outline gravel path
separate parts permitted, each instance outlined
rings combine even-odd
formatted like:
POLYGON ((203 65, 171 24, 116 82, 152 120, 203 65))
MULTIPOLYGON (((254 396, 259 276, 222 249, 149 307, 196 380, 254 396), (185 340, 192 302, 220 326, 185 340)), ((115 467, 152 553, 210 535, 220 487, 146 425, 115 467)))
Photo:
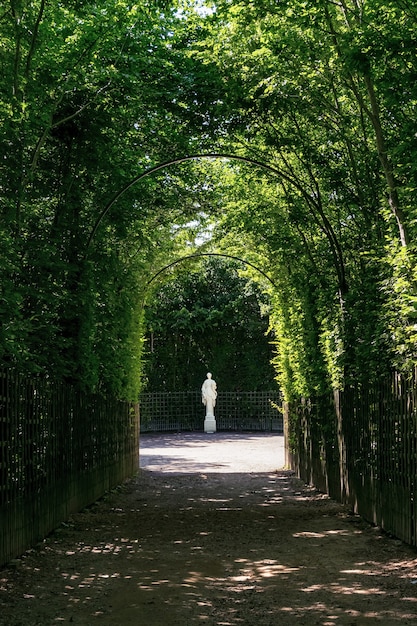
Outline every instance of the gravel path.
POLYGON ((141 470, 135 477, 71 519, 35 549, 22 556, 20 568, 0 570, 0 626, 50 626, 58 624, 121 626, 407 626, 417 624, 417 564, 416 551, 369 525, 342 506, 297 479, 283 468, 282 436, 272 435, 216 433, 210 436, 196 433, 183 435, 142 436, 141 470))

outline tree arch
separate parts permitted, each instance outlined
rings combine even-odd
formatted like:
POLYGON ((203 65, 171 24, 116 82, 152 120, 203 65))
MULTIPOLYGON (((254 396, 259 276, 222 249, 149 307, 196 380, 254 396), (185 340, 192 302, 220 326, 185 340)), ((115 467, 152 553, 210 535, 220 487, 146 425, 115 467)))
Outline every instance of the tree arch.
POLYGON ((199 253, 185 256, 178 259, 166 265, 153 275, 147 284, 148 286, 160 275, 164 272, 177 264, 189 259, 198 259, 205 256, 216 257, 222 257, 231 259, 239 261, 251 267, 267 279, 272 286, 276 289, 278 288, 275 282, 262 270, 258 266, 240 257, 224 253, 203 253, 199 253))
POLYGON ((165 168, 185 162, 200 159, 210 159, 218 158, 239 161, 258 167, 286 181, 294 187, 301 193, 309 208, 328 240, 338 278, 340 295, 347 293, 347 285, 343 253, 336 234, 322 207, 319 192, 315 198, 309 194, 295 177, 266 163, 250 157, 234 154, 214 152, 216 153, 202 153, 180 157, 164 162, 146 169, 127 183, 115 194, 102 210, 97 218, 87 241, 86 250, 86 256, 102 221, 116 202, 126 191, 143 179, 165 168))

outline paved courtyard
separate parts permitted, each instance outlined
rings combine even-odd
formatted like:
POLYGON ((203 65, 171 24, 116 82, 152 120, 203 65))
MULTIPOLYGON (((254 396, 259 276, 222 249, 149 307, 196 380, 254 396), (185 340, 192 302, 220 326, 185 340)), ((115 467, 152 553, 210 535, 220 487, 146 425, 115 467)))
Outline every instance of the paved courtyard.
POLYGON ((284 444, 284 436, 273 433, 229 433, 219 432, 212 434, 207 434, 200 432, 190 432, 175 434, 142 434, 140 441, 140 468, 158 472, 183 473, 236 473, 269 472, 284 468, 285 463, 284 444))

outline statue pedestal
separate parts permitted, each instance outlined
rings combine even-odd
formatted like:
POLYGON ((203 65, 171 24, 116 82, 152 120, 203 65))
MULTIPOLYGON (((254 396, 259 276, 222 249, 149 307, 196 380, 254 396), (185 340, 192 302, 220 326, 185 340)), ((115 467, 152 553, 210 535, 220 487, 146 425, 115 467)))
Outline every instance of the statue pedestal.
POLYGON ((206 417, 204 423, 204 432, 210 434, 215 433, 216 431, 216 421, 214 415, 206 415, 206 417))

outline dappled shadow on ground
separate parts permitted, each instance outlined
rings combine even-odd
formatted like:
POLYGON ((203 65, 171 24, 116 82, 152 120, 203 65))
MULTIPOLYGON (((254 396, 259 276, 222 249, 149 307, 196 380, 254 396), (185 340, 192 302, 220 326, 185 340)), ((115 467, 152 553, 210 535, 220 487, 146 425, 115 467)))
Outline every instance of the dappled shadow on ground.
POLYGON ((195 459, 170 453, 163 454, 162 451, 151 454, 144 453, 142 457, 142 468, 155 471, 159 471, 190 474, 206 471, 226 471, 230 467, 226 460, 222 462, 217 461, 198 461, 195 459))
POLYGON ((195 473, 173 475, 141 470, 138 477, 97 504, 73 518, 37 550, 28 554, 17 571, 2 571, 0 623, 8 626, 62 623, 120 625, 167 626, 203 624, 225 626, 249 625, 296 625, 349 626, 415 624, 417 619, 417 563, 415 550, 387 537, 323 495, 302 484, 286 471, 246 474, 195 473))

